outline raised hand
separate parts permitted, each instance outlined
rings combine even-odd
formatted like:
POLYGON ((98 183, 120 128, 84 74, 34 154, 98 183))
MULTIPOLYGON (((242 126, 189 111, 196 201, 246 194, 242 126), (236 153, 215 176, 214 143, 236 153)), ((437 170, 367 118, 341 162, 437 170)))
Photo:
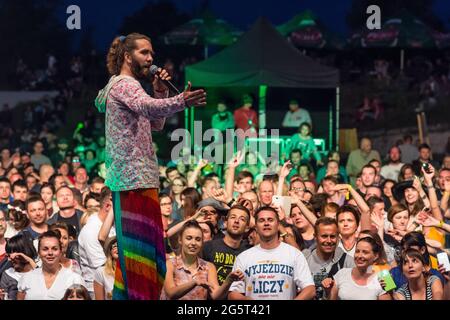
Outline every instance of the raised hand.
POLYGON ((430 164, 428 164, 429 168, 429 173, 426 172, 423 167, 421 167, 421 171, 424 177, 425 182, 427 186, 429 186, 433 184, 432 180, 435 174, 435 168, 430 164))
POLYGON ((278 204, 276 204, 272 203, 271 206, 272 207, 277 211, 279 218, 280 221, 285 220, 286 216, 284 209, 278 204))
POLYGON ((225 190, 226 189, 221 188, 212 192, 212 197, 216 200, 220 202, 226 203, 230 202, 226 200, 228 200, 228 196, 225 190))
POLYGON ((417 191, 421 191, 423 189, 420 181, 418 177, 414 177, 413 182, 413 186, 417 191))
POLYGON ((235 168, 240 164, 244 157, 244 154, 239 150, 233 157, 230 161, 229 163, 229 167, 234 168, 235 168))
POLYGON ((188 82, 188 85, 186 89, 183 93, 183 97, 187 106, 189 107, 194 106, 206 106, 206 93, 203 89, 199 89, 194 91, 191 91, 192 86, 191 82, 188 82))
POLYGON ((280 177, 285 178, 288 176, 292 168, 292 165, 290 159, 283 164, 283 165, 280 171, 280 177))
POLYGON ((190 219, 193 220, 195 220, 200 223, 205 222, 206 222, 205 218, 205 214, 203 210, 202 209, 198 209, 194 214, 195 215, 192 215, 190 219))
POLYGON ((425 212, 421 211, 417 216, 416 222, 417 220, 417 222, 425 227, 431 227, 438 226, 440 222, 440 221, 425 212))
POLYGON ((447 282, 450 281, 450 272, 445 269, 444 265, 440 264, 438 266, 438 270, 447 282))
POLYGON ((350 189, 350 185, 348 184, 338 184, 333 187, 332 188, 333 191, 348 191, 350 189))
POLYGON ((200 159, 198 164, 197 167, 197 168, 201 169, 205 167, 208 163, 208 160, 206 159, 200 159))
POLYGON ((371 219, 372 223, 376 226, 378 230, 383 229, 384 225, 384 220, 382 216, 380 217, 379 215, 371 213, 371 219))
POLYGON ((165 81, 169 81, 172 79, 170 75, 167 71, 167 70, 160 68, 158 68, 157 72, 154 76, 153 85, 154 90, 157 91, 164 91, 168 90, 168 88, 164 82, 165 81))

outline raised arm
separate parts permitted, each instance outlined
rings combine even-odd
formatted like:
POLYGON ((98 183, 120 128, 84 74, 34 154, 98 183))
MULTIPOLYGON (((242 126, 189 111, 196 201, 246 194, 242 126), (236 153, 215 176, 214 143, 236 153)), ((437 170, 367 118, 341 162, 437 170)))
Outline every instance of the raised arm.
POLYGON ((232 197, 233 196, 234 186, 235 174, 236 168, 242 160, 244 156, 244 154, 240 151, 238 151, 234 157, 233 157, 228 165, 228 170, 225 179, 225 189, 226 193, 232 197))
POLYGON ((433 184, 433 178, 435 174, 435 169, 431 164, 429 165, 430 173, 426 172, 423 167, 421 169, 424 176, 424 180, 426 185, 428 189, 428 194, 430 205, 431 210, 433 215, 436 219, 441 220, 443 219, 443 214, 442 216, 441 210, 439 206, 435 188, 433 184))
POLYGON ((101 244, 105 242, 109 235, 111 229, 114 223, 114 213, 113 208, 114 207, 110 206, 108 213, 99 231, 98 235, 98 239, 101 244))
POLYGON ((450 211, 447 209, 449 208, 448 205, 450 197, 450 181, 444 180, 444 191, 441 199, 440 206, 443 213, 444 211, 446 219, 447 218, 450 218, 450 211))
POLYGON ((191 176, 188 180, 188 187, 195 187, 195 183, 197 180, 203 167, 205 167, 208 163, 208 161, 203 159, 201 159, 195 168, 192 175, 191 176))
POLYGON ((276 195, 281 196, 283 192, 283 187, 286 182, 286 178, 289 174, 292 167, 290 160, 289 160, 285 162, 280 170, 278 184, 277 188, 276 195))
POLYGON ((361 213, 361 217, 360 222, 361 230, 371 229, 372 223, 370 213, 370 209, 365 201, 361 195, 349 184, 339 184, 334 187, 335 191, 346 190, 350 193, 355 200, 359 209, 361 213))
POLYGON ((113 90, 111 90, 111 96, 126 105, 135 112, 151 120, 158 120, 162 118, 168 117, 176 113, 185 109, 185 107, 195 105, 202 106, 206 105, 206 94, 203 89, 191 91, 191 84, 189 83, 188 88, 182 93, 172 98, 156 99, 147 94, 139 83, 140 82, 129 80, 131 81, 121 81, 114 86, 113 90))

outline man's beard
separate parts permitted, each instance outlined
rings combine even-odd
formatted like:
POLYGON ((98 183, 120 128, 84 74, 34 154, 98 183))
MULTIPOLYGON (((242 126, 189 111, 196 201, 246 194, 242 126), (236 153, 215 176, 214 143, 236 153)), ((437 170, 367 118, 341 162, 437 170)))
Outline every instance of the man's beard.
POLYGON ((142 80, 150 78, 149 77, 149 72, 145 73, 145 67, 141 66, 137 61, 133 59, 131 65, 131 71, 136 79, 142 80))

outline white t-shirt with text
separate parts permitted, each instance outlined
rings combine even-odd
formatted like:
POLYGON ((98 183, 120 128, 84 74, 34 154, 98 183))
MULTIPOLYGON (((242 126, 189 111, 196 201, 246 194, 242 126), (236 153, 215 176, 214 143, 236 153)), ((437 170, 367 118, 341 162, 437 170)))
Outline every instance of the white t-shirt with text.
POLYGON ((315 286, 306 260, 304 256, 298 249, 283 242, 276 248, 268 250, 263 248, 259 245, 245 251, 238 255, 234 264, 233 270, 241 270, 245 277, 244 281, 237 281, 232 284, 229 291, 233 291, 241 293, 253 299, 264 300, 293 300, 301 290, 308 286, 315 286))

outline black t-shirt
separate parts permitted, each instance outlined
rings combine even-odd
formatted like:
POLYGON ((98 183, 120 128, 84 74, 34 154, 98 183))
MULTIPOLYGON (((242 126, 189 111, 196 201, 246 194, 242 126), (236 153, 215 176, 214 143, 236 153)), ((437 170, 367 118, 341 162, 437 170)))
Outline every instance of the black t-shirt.
POLYGON ((62 222, 66 223, 69 227, 69 236, 73 236, 75 238, 77 237, 79 233, 81 228, 79 216, 80 217, 82 216, 82 212, 80 210, 76 209, 74 215, 68 218, 65 218, 60 215, 60 212, 55 213, 55 215, 46 223, 51 224, 52 224, 56 222, 62 222))
POLYGON ((72 226, 74 227, 76 231, 76 235, 78 235, 80 230, 80 226, 79 221, 77 214, 74 214, 73 216, 69 218, 65 218, 61 216, 58 216, 57 221, 58 222, 63 222, 70 226, 72 226))
POLYGON ((242 241, 239 248, 235 249, 230 247, 226 245, 223 238, 216 239, 206 242, 204 245, 202 253, 203 259, 214 264, 216 266, 218 278, 219 285, 221 285, 225 280, 227 276, 232 270, 234 262, 237 256, 242 252, 249 248, 246 242, 242 241))

